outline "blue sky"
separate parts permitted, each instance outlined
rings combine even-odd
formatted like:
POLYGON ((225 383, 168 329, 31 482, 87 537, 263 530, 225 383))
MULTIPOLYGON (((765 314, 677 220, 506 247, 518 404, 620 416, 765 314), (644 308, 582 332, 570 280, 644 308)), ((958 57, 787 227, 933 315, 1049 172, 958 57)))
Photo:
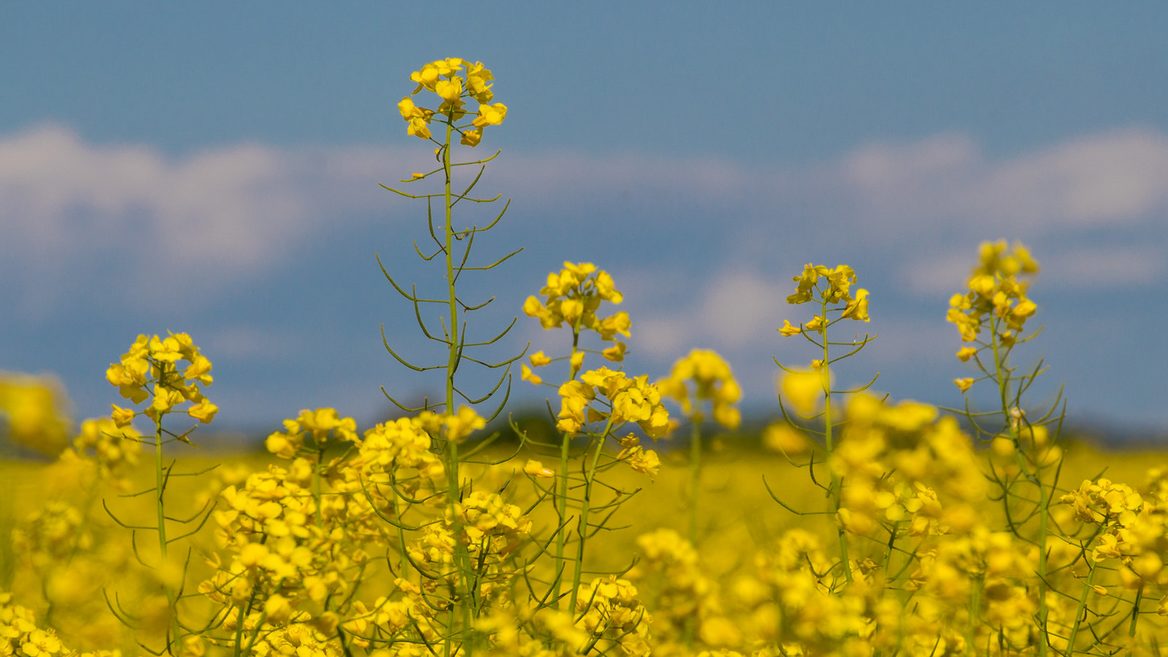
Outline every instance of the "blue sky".
MULTIPOLYGON (((950 380, 967 372, 951 357, 959 342, 943 313, 984 239, 1023 239, 1045 268, 1033 291, 1047 332, 1027 355, 1047 357, 1050 383, 1065 382, 1072 417, 1165 431, 1168 413, 1162 401, 1168 241, 1168 11, 1162 3, 1124 3, 1122 10, 1085 3, 859 6, 758 3, 542 3, 336 6, 265 3, 161 6, 122 3, 12 4, 0 22, 0 351, 0 371, 53 372, 66 384, 79 416, 102 413, 115 398, 102 373, 139 332, 190 331, 215 363, 222 425, 264 429, 307 406, 332 405, 365 421, 386 411, 379 385, 408 398, 439 386, 392 363, 380 348, 379 325, 408 352, 421 353, 409 310, 379 278, 375 252, 403 279, 434 282, 437 272, 415 265, 410 244, 425 233, 420 209, 376 187, 426 166, 426 145, 406 136, 394 103, 411 90, 409 71, 438 56, 480 59, 496 72, 496 96, 511 107, 506 124, 487 133, 486 146, 504 149, 482 186, 513 198, 512 211, 482 253, 528 248, 502 274, 483 276, 479 289, 497 294, 501 322, 565 259, 594 261, 613 272, 634 321, 629 370, 659 375, 692 346, 719 349, 742 377, 752 409, 773 409, 773 355, 795 363, 812 357, 773 330, 802 311, 784 305, 791 278, 806 261, 853 264, 872 296, 873 329, 881 338, 841 375, 856 381, 879 369, 880 387, 898 397, 957 404, 950 380)), ((524 317, 509 347, 562 347, 563 336, 546 335, 524 317)), ((519 401, 537 401, 544 392, 521 384, 519 401)))

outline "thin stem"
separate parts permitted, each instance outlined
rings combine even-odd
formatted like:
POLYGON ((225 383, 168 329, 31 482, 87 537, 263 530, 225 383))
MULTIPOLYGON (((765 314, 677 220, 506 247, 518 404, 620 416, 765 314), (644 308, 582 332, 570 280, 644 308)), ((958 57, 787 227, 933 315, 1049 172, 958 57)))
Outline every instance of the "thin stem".
POLYGON ((573 572, 573 585, 570 595, 570 603, 569 612, 575 614, 584 563, 586 539, 588 534, 588 517, 590 509, 592 486, 603 447, 612 426, 612 417, 610 416, 603 431, 595 441, 595 448, 585 475, 585 482, 579 520, 577 526, 577 535, 578 539, 576 560, 573 572))
MULTIPOLYGON (((831 380, 830 371, 830 357, 827 320, 828 303, 825 297, 821 303, 821 315, 824 319, 824 324, 820 329, 823 346, 823 358, 820 367, 822 374, 824 397, 824 435, 826 449, 829 459, 834 450, 833 433, 831 380)), ((846 581, 850 584, 852 580, 846 532, 838 516, 842 495, 842 482, 835 470, 831 468, 831 480, 829 486, 832 508, 837 531, 840 559, 846 581)))
MULTIPOLYGON (((1042 635, 1038 645, 1038 657, 1045 657, 1048 643, 1047 627, 1049 611, 1046 599, 1047 583, 1047 549, 1046 544, 1049 519, 1049 505, 1048 492, 1042 480, 1041 459, 1037 444, 1034 445, 1035 466, 1032 473, 1023 456, 1019 428, 1022 418, 1014 419, 1009 408, 1009 388, 1011 380, 1011 371, 1005 362, 1009 355, 1009 349, 1003 353, 999 331, 999 320, 991 315, 990 325, 991 337, 991 346, 995 367, 994 378, 998 385, 1003 422, 1015 447, 1015 458, 1022 472, 1026 474, 1038 489, 1039 497, 1039 528, 1035 543, 1038 550, 1037 589, 1039 629, 1042 635)), ((1003 502, 1009 515, 1009 495, 1003 495, 1003 502)), ((1018 527, 1016 533, 1022 530, 1018 527)))
MULTIPOLYGON (((557 488, 555 501, 558 523, 554 556, 555 572, 553 606, 559 610, 565 564, 568 491, 569 484, 570 444, 573 434, 569 432, 562 433, 559 467, 557 474, 557 488)), ((569 380, 574 380, 577 374, 574 357, 578 350, 580 333, 578 326, 573 325, 572 346, 569 362, 569 380)), ((569 613, 575 613, 570 608, 569 613)))
POLYGON ((691 431, 689 472, 690 476, 688 501, 689 505, 689 539, 696 551, 698 543, 698 500, 700 495, 701 461, 702 446, 701 437, 701 424, 702 418, 700 413, 696 413, 691 419, 692 426, 691 431))
MULTIPOLYGON (((1087 578, 1084 582, 1076 608, 1074 622, 1068 638, 1066 655, 1073 655, 1077 636, 1081 623, 1087 612, 1087 599, 1093 588, 1094 577, 1097 570, 1093 565, 1089 570, 1087 578)), ((1040 644, 1045 643, 1045 636, 1043 640, 1040 644)))
MULTIPOLYGON (((166 515, 164 497, 167 480, 167 474, 164 467, 163 442, 163 432, 162 422, 164 414, 159 414, 155 421, 156 518, 160 555, 160 569, 165 568, 168 561, 168 542, 166 530, 166 515)), ((173 654, 172 646, 178 641, 177 604, 175 593, 167 583, 163 582, 162 587, 168 600, 168 613, 170 620, 170 625, 168 631, 169 636, 166 642, 166 651, 173 654)))

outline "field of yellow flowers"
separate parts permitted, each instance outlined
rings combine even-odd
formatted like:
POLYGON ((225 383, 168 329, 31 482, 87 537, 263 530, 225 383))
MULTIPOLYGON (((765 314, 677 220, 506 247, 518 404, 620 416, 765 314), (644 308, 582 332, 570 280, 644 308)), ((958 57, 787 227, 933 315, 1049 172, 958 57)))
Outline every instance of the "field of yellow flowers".
POLYGON ((451 57, 426 64, 410 76, 415 88, 397 104, 409 135, 434 144, 434 162, 386 189, 426 208, 417 255, 437 269, 446 294, 427 298, 381 269, 444 358, 418 362, 383 335, 386 349, 404 368, 443 376, 443 397, 412 408, 385 391, 399 417, 367 428, 329 408, 305 409, 266 436, 266 456, 198 456, 199 427, 215 421, 213 361, 187 333, 137 336, 107 372, 112 412, 72 428, 53 411, 53 391, 34 379, 0 380, 0 419, 10 440, 52 456, 51 462, 0 461, 0 655, 371 656, 748 655, 1153 655, 1167 639, 1168 472, 1138 455, 1114 458, 1063 436, 1064 403, 1033 407, 1027 393, 1044 371, 1028 363, 1038 306, 1027 292, 1040 267, 1025 246, 1003 242, 981 244, 964 290, 954 290, 946 317, 956 328, 955 384, 970 400, 962 409, 943 409, 875 392, 875 382, 846 390, 835 383, 835 365, 868 346, 869 295, 849 265, 809 264, 793 275, 789 317, 777 319, 775 339, 806 343, 806 364, 776 363, 778 421, 766 427, 753 448, 739 445, 741 390, 729 365, 715 352, 695 348, 660 379, 621 368, 634 328, 614 277, 593 263, 565 262, 522 304, 522 318, 560 336, 560 350, 498 354, 515 321, 479 342, 465 338, 482 305, 461 296, 461 277, 503 266, 519 249, 484 264, 471 251, 506 214, 507 204, 475 192, 483 170, 499 155, 469 156, 508 112, 494 97, 492 72, 480 63, 451 57), (544 387, 554 431, 536 434, 514 425, 519 441, 498 440, 513 384, 544 387), (476 369, 495 374, 487 391, 467 390, 466 374, 476 369), (488 210, 480 224, 462 218, 488 210))

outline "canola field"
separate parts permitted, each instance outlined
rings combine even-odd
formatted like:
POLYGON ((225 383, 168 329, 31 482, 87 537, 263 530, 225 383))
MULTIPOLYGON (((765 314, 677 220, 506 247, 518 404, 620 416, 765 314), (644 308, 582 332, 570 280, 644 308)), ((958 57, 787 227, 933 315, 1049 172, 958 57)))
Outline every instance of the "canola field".
POLYGON ((483 264, 471 251, 507 213, 499 197, 477 196, 479 176, 498 154, 475 157, 487 130, 505 122, 508 107, 495 98, 493 73, 480 62, 449 57, 420 66, 398 107, 408 135, 434 144, 434 163, 387 189, 424 211, 417 255, 432 266, 446 293, 430 299, 382 269, 427 338, 446 353, 442 362, 422 362, 384 342, 400 366, 443 380, 443 398, 415 409, 387 394, 398 418, 366 427, 330 408, 305 409, 266 436, 264 455, 210 456, 195 449, 218 414, 213 360, 188 333, 131 336, 106 373, 111 413, 73 427, 54 410, 52 389, 30 377, 0 380, 0 421, 9 440, 48 458, 0 461, 0 657, 93 655, 417 657, 616 655, 738 656, 1155 655, 1167 640, 1168 468, 1156 467, 1157 455, 1105 453, 1062 435, 1066 411, 1061 399, 1037 408, 1028 393, 1042 373, 1030 284, 1041 268, 1026 246, 999 241, 970 249, 970 276, 950 300, 947 319, 954 326, 956 387, 971 401, 964 409, 941 409, 864 387, 841 389, 832 372, 868 345, 869 292, 847 264, 809 264, 793 273, 787 319, 777 318, 775 339, 802 342, 806 361, 775 364, 780 418, 756 435, 740 435, 742 391, 727 361, 708 349, 681 354, 668 375, 657 380, 622 367, 636 321, 621 309, 620 282, 594 263, 570 261, 534 286, 518 321, 535 322, 559 338, 561 350, 501 354, 510 325, 478 343, 465 337, 480 308, 459 295, 462 277, 501 267, 517 251, 483 264), (511 385, 536 385, 547 392, 553 431, 516 429, 516 444, 487 429, 506 419, 511 385), (466 390, 468 370, 486 371, 496 383, 482 394, 466 390))

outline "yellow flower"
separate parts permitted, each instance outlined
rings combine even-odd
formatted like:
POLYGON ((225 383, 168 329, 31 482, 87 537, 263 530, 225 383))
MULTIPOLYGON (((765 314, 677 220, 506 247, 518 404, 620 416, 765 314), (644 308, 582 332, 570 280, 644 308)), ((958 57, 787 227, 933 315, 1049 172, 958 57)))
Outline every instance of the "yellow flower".
POLYGON ((525 473, 534 477, 543 478, 551 478, 555 476, 554 471, 544 466, 541 461, 528 459, 525 464, 523 469, 525 473))
POLYGON ((116 426, 120 428, 128 426, 136 416, 136 411, 131 408, 123 408, 116 405, 112 405, 112 418, 116 426))
POLYGON ((397 105, 400 114, 404 120, 408 121, 415 118, 419 118, 428 119, 427 110, 416 105, 413 99, 407 96, 401 99, 397 105))
POLYGON ((439 77, 439 71, 433 64, 427 64, 421 70, 412 72, 410 76, 411 80, 417 83, 420 87, 413 93, 417 93, 422 87, 432 90, 439 77))
POLYGON ((211 422, 219 410, 217 406, 206 399, 202 399, 200 402, 191 407, 188 411, 188 415, 202 423, 207 424, 211 422))
POLYGON ((962 392, 968 391, 974 382, 974 379, 969 377, 963 377, 961 378, 957 378, 953 381, 956 387, 962 392))
POLYGON ((205 385, 209 385, 213 383, 213 379, 210 373, 212 366, 211 361, 201 354, 195 353, 191 355, 190 365, 183 371, 183 378, 193 381, 197 381, 205 385))
POLYGON ((809 263, 804 266, 804 270, 800 275, 793 278, 797 285, 796 292, 787 298, 788 304, 798 304, 807 302, 811 300, 814 287, 819 277, 821 268, 809 263))
POLYGON ((529 382, 534 385, 538 385, 542 383, 542 379, 539 375, 535 374, 527 364, 521 364, 521 380, 529 382))
POLYGON ((147 412, 153 418, 159 414, 168 412, 175 406, 182 403, 185 399, 179 391, 164 387, 160 384, 155 384, 154 395, 153 401, 147 412))
POLYGON ((462 92, 462 81, 460 77, 455 77, 449 80, 438 80, 435 84, 434 90, 437 95, 445 101, 452 103, 457 102, 462 92))
POLYGON ((780 394, 796 413, 804 417, 810 417, 815 414, 828 389, 828 381, 825 375, 826 370, 794 370, 783 373, 780 379, 780 394))
POLYGON ((637 472, 654 476, 658 474, 661 464, 659 456, 655 451, 637 447, 626 457, 626 461, 632 470, 637 472))
POLYGON ((584 313, 584 305, 582 301, 578 299, 568 298, 570 299, 564 299, 560 305, 560 312, 565 320, 570 324, 574 324, 584 313))
POLYGON ((462 406, 452 415, 440 415, 430 412, 424 412, 419 415, 419 419, 428 430, 435 431, 444 430, 444 436, 447 441, 454 442, 461 442, 472 433, 485 427, 486 421, 472 407, 462 406))
POLYGON ((428 124, 424 119, 418 118, 408 120, 407 133, 410 136, 415 136, 422 139, 429 139, 431 136, 431 132, 428 124))
POLYGON ((471 147, 475 147, 481 142, 482 136, 482 129, 472 129, 464 132, 460 140, 461 144, 471 147))
POLYGON ((869 292, 865 289, 861 288, 856 291, 855 298, 848 302, 841 316, 847 318, 859 321, 869 322, 870 318, 868 312, 868 300, 869 292))
POLYGON ((967 362, 979 351, 973 347, 966 346, 959 349, 956 353, 956 357, 963 362, 967 362))
POLYGON ((827 320, 825 317, 816 315, 810 321, 805 324, 804 329, 812 331, 821 331, 827 324, 827 320))
POLYGON ((533 367, 542 367, 550 364, 551 360, 542 350, 534 353, 529 357, 530 362, 533 367))
POLYGON ((467 72, 467 84, 472 96, 480 103, 489 103, 493 97, 493 93, 490 88, 490 82, 493 78, 493 73, 480 62, 476 61, 474 64, 469 66, 467 72))
POLYGON ((289 618, 293 611, 290 601, 286 598, 278 594, 272 594, 264 604, 264 612, 269 623, 280 624, 285 623, 289 618))
POLYGON ((611 302, 614 304, 620 304, 623 300, 623 296, 621 292, 615 288, 614 280, 608 272, 601 270, 597 274, 595 283, 597 292, 600 298, 611 302))
POLYGON ((626 343, 621 342, 616 342, 614 345, 603 350, 602 354, 604 358, 612 362, 619 362, 623 360, 627 349, 626 343))
POLYGON ((496 103, 494 104, 480 104, 476 118, 472 122, 475 127, 482 127, 490 125, 500 125, 505 119, 508 107, 502 103, 496 103))
POLYGON ((578 380, 571 380, 560 386, 558 393, 561 399, 561 408, 557 418, 557 427, 561 432, 570 433, 580 432, 586 420, 585 411, 588 404, 595 396, 593 387, 578 380))
POLYGON ((679 403, 684 414, 695 417, 702 411, 696 407, 700 401, 709 401, 714 420, 728 429, 736 428, 740 422, 740 414, 736 406, 742 395, 742 391, 727 362, 715 351, 704 349, 695 349, 674 363, 669 376, 657 384, 661 394, 674 399, 679 403))
POLYGON ((783 454, 789 457, 801 455, 809 451, 811 444, 806 436, 785 422, 777 422, 769 425, 764 429, 762 436, 762 443, 765 448, 771 451, 783 454))
POLYGON ((1016 318, 1027 318, 1031 316, 1035 313, 1037 306, 1031 299, 1023 299, 1019 300, 1018 304, 1013 308, 1012 313, 1016 318))
POLYGON ((788 320, 783 320, 783 326, 777 330, 783 337, 788 337, 802 333, 803 329, 797 326, 791 325, 788 320))

